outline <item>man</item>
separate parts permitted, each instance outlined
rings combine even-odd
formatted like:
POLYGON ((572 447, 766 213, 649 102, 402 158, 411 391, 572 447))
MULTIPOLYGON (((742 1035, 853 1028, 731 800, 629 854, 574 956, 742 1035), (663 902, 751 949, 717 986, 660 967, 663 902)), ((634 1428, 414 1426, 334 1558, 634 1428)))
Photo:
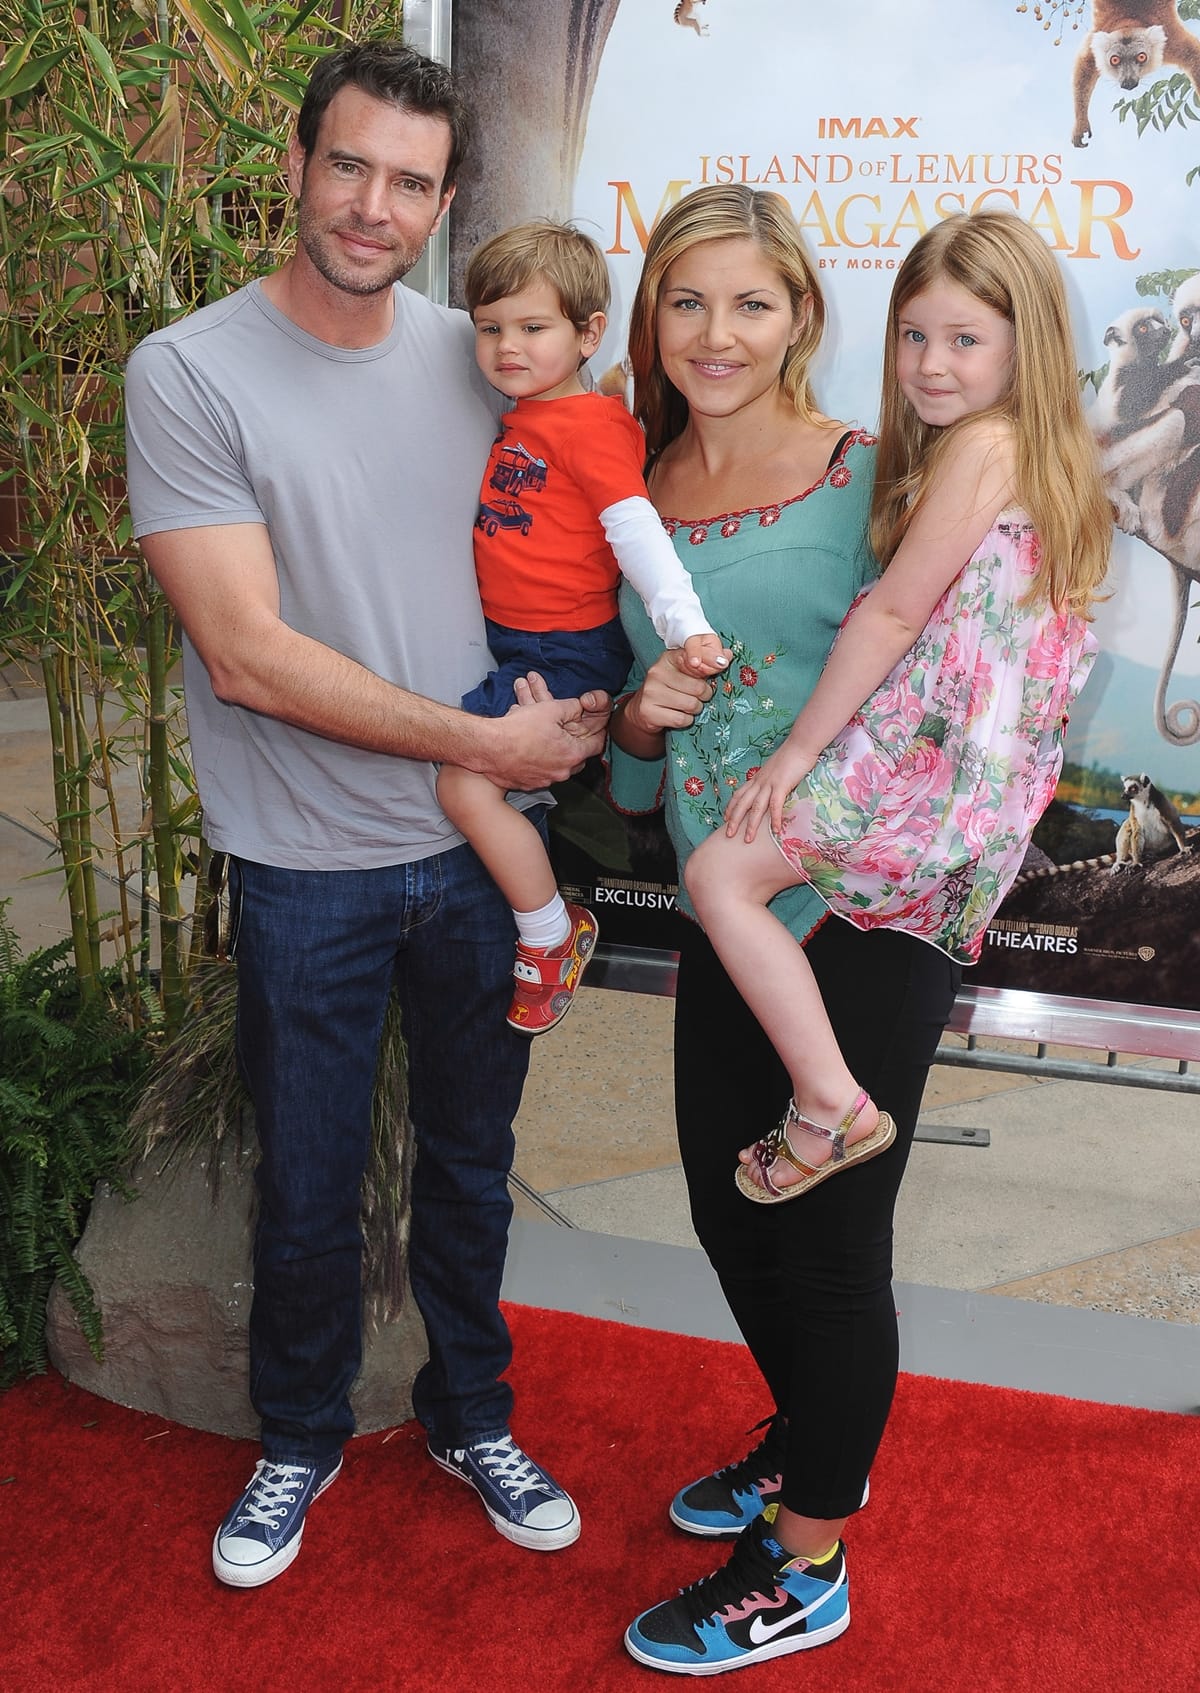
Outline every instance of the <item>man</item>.
POLYGON ((533 699, 499 721, 467 716, 456 705, 489 667, 470 544, 480 473, 496 429, 496 400, 475 370, 470 322, 397 285, 446 215, 466 139, 466 119, 449 72, 399 45, 368 42, 319 62, 287 154, 299 214, 297 252, 275 273, 149 337, 132 355, 127 382, 129 485, 136 534, 185 631, 185 686, 194 759, 209 841, 230 855, 231 949, 238 963, 238 1057, 254 1100, 261 1148, 249 1391, 262 1420, 263 1459, 214 1537, 213 1568, 221 1581, 245 1588, 272 1580, 297 1556, 308 1506, 335 1479, 353 1423, 347 1396, 361 1359, 359 1191, 369 1143, 370 1100, 385 1004, 395 982, 408 1046, 410 1109, 418 1150, 413 1185, 409 1275, 431 1349, 412 1394, 434 1460, 475 1487, 497 1531, 522 1546, 554 1550, 579 1535, 575 1504, 510 1438, 509 1336, 497 1305, 512 1204, 506 1187, 529 1044, 505 1025, 515 933, 505 902, 435 803, 435 761, 453 762, 503 781, 526 807, 599 748, 609 701, 533 699))

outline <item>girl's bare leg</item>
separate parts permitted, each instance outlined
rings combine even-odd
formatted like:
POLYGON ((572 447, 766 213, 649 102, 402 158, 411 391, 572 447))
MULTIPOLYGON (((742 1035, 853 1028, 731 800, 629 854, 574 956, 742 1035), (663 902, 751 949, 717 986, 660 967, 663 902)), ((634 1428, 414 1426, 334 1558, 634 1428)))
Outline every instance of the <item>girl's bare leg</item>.
MULTIPOLYGON (((840 1122, 858 1092, 858 1083, 845 1064, 804 949, 767 907, 770 898, 799 881, 765 829, 761 829, 752 842, 717 831, 691 855, 685 868, 685 882, 704 928, 726 970, 765 1031, 790 1074, 797 1111, 828 1127, 840 1122)), ((813 1167, 832 1155, 831 1142, 793 1125, 788 1137, 798 1157, 813 1167)), ((874 1131, 879 1112, 869 1101, 845 1137, 848 1146, 874 1131)), ((800 1177, 781 1159, 771 1174, 776 1185, 783 1189, 800 1177)), ((751 1163, 751 1150, 741 1153, 742 1163, 751 1163)))

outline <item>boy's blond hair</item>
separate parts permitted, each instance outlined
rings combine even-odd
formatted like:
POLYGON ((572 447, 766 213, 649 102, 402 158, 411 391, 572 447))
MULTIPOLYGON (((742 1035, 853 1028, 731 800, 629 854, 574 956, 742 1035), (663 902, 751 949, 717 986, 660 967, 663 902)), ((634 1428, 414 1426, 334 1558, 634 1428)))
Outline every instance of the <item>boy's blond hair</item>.
POLYGON ((548 281, 557 293, 562 313, 581 332, 596 313, 606 313, 610 302, 610 282, 606 262, 597 242, 570 225, 549 220, 536 220, 521 224, 489 239, 474 251, 465 273, 464 288, 467 307, 472 316, 480 308, 523 291, 540 277, 548 281))

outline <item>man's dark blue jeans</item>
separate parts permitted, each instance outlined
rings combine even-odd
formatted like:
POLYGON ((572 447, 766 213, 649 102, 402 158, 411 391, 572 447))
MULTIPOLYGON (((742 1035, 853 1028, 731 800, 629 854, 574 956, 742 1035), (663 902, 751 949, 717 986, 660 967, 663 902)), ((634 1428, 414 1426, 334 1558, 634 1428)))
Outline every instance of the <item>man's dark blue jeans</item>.
POLYGON ((414 1410, 435 1444, 450 1447, 507 1431, 512 1390, 499 1379, 511 1360, 511 1344, 498 1304, 511 1211, 507 1182, 514 1150, 512 1127, 528 1065, 529 1043, 506 1025, 516 933, 510 911, 471 849, 464 845, 409 865, 362 871, 308 872, 231 860, 232 948, 238 971, 238 1059, 255 1105, 260 1144, 254 1297, 250 1322, 250 1396, 262 1419, 263 1454, 269 1461, 311 1463, 337 1452, 355 1429, 348 1394, 362 1357, 360 1188, 370 1142, 371 1099, 384 1014, 393 981, 399 994, 408 1058, 409 1105, 417 1147, 412 1199, 409 1281, 427 1331, 430 1356, 413 1385, 414 1410))

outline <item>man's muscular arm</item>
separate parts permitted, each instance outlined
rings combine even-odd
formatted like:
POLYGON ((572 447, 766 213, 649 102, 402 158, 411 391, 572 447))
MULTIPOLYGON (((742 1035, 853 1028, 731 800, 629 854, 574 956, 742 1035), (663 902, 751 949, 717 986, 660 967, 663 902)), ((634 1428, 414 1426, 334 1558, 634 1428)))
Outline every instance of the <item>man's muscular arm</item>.
POLYGON ((480 772, 504 787, 528 791, 565 778, 603 747, 607 700, 594 696, 586 714, 579 700, 539 701, 496 721, 474 716, 395 686, 321 642, 292 629, 281 620, 276 570, 267 530, 262 524, 247 523, 160 532, 142 539, 145 558, 205 665, 218 699, 282 720, 329 739, 393 756, 451 763, 480 772))

